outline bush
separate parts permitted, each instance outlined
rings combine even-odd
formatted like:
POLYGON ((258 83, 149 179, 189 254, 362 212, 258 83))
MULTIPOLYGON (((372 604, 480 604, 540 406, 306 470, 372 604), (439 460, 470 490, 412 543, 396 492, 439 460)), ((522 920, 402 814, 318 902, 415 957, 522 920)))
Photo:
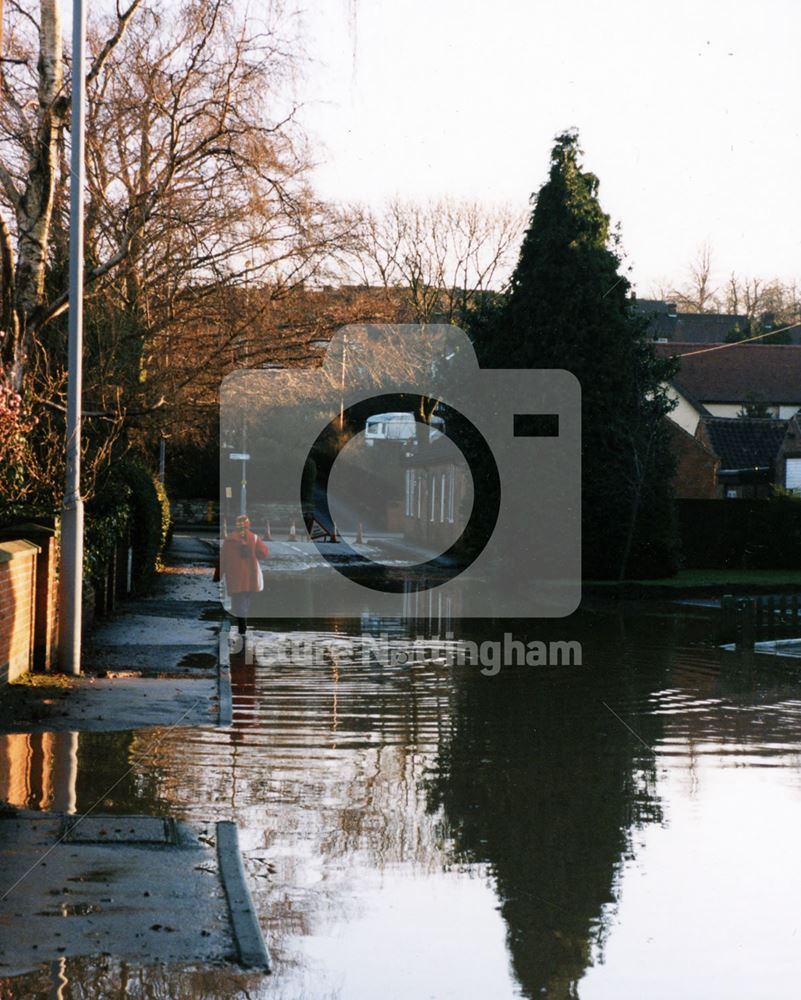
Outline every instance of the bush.
POLYGON ((87 504, 84 535, 84 572, 94 585, 100 584, 111 559, 114 550, 124 535, 129 524, 131 488, 123 481, 114 478, 104 489, 96 494, 87 504))
POLYGON ((128 505, 130 513, 130 525, 132 553, 132 583, 134 591, 141 592, 146 591, 151 587, 157 572, 161 567, 161 557, 167 541, 170 523, 170 508, 164 487, 154 475, 133 460, 122 462, 115 471, 112 488, 119 490, 120 486, 128 490, 128 505))

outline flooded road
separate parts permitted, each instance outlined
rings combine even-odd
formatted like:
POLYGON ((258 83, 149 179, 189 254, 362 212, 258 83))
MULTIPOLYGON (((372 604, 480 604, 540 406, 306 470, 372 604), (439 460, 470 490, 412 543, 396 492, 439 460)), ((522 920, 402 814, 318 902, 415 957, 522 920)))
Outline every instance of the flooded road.
MULTIPOLYGON (((169 814, 192 820, 236 819, 256 907, 274 959, 274 974, 266 979, 234 977, 228 972, 121 968, 112 960, 63 962, 31 976, 2 981, 0 996, 120 997, 123 977, 129 996, 243 997, 324 1000, 485 998, 771 1000, 796 997, 801 969, 801 851, 801 673, 797 661, 717 650, 713 618, 707 609, 650 605, 584 611, 556 624, 462 625, 459 638, 487 639, 509 629, 519 638, 580 640, 584 664, 570 667, 503 667, 496 676, 482 676, 479 668, 430 662, 394 666, 334 655, 323 665, 286 662, 235 668, 233 728, 80 734, 73 808, 81 812, 99 799, 104 812, 169 814)), ((7 804, 30 809, 63 808, 63 788, 46 763, 55 752, 44 734, 0 737, 0 791, 7 804)), ((335 638, 359 637, 365 627, 355 621, 335 638)))

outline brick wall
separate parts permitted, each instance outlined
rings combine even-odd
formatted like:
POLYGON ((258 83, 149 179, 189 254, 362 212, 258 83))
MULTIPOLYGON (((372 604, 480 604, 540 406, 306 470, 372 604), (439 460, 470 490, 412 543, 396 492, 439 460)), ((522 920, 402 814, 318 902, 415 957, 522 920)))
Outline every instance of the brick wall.
POLYGON ((38 546, 39 552, 36 562, 36 580, 33 670, 48 671, 56 668, 58 651, 58 564, 59 550, 56 523, 54 519, 42 519, 35 522, 28 522, 0 528, 0 542, 24 540, 38 546))
POLYGON ((670 420, 671 446, 676 462, 676 472, 674 480, 674 494, 677 499, 713 499, 721 495, 717 482, 718 458, 706 445, 702 440, 694 437, 670 420))
POLYGON ((0 542, 0 683, 13 679, 33 668, 34 631, 36 596, 36 566, 39 547, 27 541, 18 540, 0 542))
POLYGON ((36 610, 34 641, 34 669, 38 671, 55 669, 57 662, 58 630, 58 547, 54 533, 30 539, 40 546, 40 552, 37 561, 35 606, 36 610))

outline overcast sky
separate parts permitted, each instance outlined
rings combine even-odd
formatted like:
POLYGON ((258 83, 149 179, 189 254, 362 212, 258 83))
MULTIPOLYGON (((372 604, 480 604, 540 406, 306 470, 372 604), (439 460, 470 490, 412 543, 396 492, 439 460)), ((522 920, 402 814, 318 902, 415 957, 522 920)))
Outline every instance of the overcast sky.
POLYGON ((394 195, 420 199, 448 194, 523 205, 545 178, 553 136, 571 125, 579 127, 587 167, 600 176, 602 205, 620 225, 639 294, 646 295, 661 281, 680 281, 699 245, 708 239, 719 279, 733 270, 752 276, 801 278, 801 146, 798 105, 801 89, 801 13, 790 0, 755 2, 611 0, 566 3, 512 0, 309 0, 306 17, 310 65, 304 86, 306 126, 323 145, 316 177, 321 194, 338 199, 379 201, 394 195))

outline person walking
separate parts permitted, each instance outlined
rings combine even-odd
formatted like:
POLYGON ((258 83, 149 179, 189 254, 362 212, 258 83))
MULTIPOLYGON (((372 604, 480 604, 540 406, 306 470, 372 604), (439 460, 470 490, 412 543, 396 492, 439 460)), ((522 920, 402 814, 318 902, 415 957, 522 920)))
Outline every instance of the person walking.
POLYGON ((259 560, 268 557, 268 548, 264 543, 250 528, 250 522, 247 515, 240 515, 236 518, 235 529, 226 536, 222 544, 218 578, 224 578, 227 591, 231 599, 231 612, 237 620, 238 631, 244 640, 252 597, 254 593, 261 592, 264 586, 263 576, 259 560))

